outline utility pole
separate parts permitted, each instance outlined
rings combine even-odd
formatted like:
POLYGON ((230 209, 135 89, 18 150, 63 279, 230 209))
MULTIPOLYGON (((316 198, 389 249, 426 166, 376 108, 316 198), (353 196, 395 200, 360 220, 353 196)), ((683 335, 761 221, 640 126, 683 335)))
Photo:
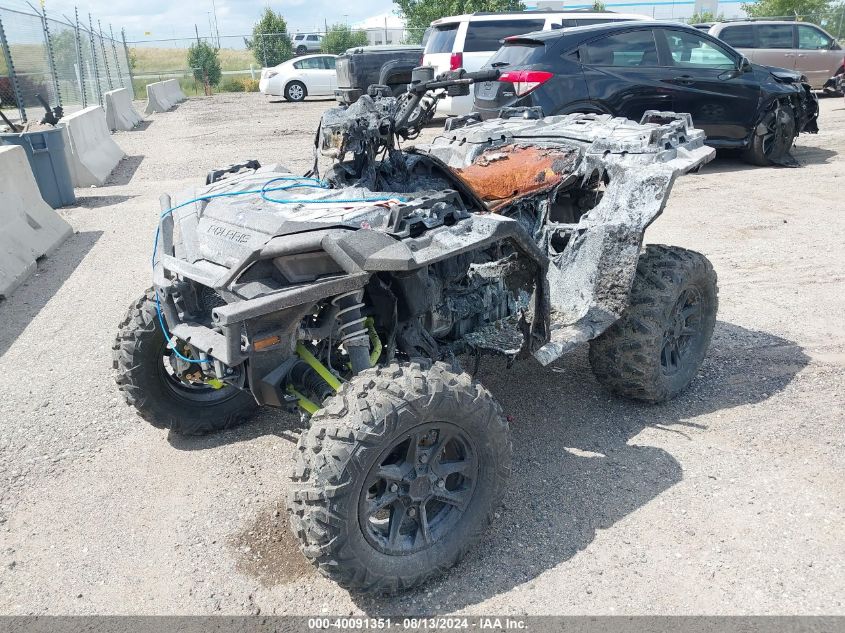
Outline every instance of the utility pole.
POLYGON ((843 17, 845 17, 845 6, 840 6, 839 24, 838 33, 839 38, 845 37, 845 33, 843 33, 843 17))
POLYGON ((216 10, 216 4, 215 0, 212 0, 212 4, 214 17, 214 31, 216 34, 217 42, 217 46, 218 50, 221 47, 219 29, 219 25, 216 10))

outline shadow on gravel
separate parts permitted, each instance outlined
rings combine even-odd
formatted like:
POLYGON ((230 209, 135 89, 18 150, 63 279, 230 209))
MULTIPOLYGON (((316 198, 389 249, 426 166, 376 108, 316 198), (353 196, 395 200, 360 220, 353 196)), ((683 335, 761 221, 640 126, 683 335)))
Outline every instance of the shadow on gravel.
MULTIPOLYGON (((431 582, 417 591, 391 598, 351 597, 369 615, 442 613, 464 608, 528 582, 573 557, 592 542, 598 530, 608 528, 683 479, 682 464, 661 448, 636 444, 635 436, 648 426, 683 435, 707 429, 694 418, 713 412, 763 401, 786 386, 809 362, 808 356, 793 342, 765 333, 718 321, 711 350, 696 381, 687 392, 665 405, 646 405, 608 396, 591 376, 584 348, 558 363, 560 371, 522 364, 509 371, 500 363, 488 360, 477 377, 490 388, 507 413, 513 415, 513 473, 505 502, 491 528, 466 559, 443 578, 431 582)), ((277 529, 287 529, 283 515, 277 529)))
POLYGON ((73 234, 50 256, 39 259, 37 271, 32 275, 6 299, 0 301, 0 357, 2 357, 20 335, 71 275, 102 235, 103 231, 89 231, 73 234))
POLYGON ((289 104, 294 107, 295 107, 302 103, 331 102, 327 107, 334 107, 338 105, 335 100, 335 98, 326 96, 308 97, 303 101, 297 102, 289 101, 282 96, 273 95, 267 98, 267 103, 274 104, 289 104))
POLYGON ((127 132, 131 133, 134 132, 139 132, 147 130, 154 122, 154 121, 147 119, 143 120, 136 126, 127 132))
POLYGON ((296 445, 302 426, 299 416, 280 410, 265 407, 252 422, 238 427, 224 431, 202 436, 189 436, 168 432, 167 441, 175 449, 184 451, 207 450, 226 445, 249 441, 259 437, 273 435, 296 445))
POLYGON ((118 205, 136 197, 135 195, 105 195, 101 196, 77 196, 77 205, 82 208, 93 209, 118 205))
MULTIPOLYGON (((498 510, 495 522, 465 560, 450 572, 419 589, 393 598, 374 598, 352 594, 353 601, 369 615, 431 614, 455 611, 527 583, 573 557, 592 542, 598 529, 607 529, 683 479, 682 465, 662 448, 637 444, 635 437, 649 427, 685 437, 708 429, 694 418, 718 411, 757 403, 784 389, 810 361, 800 346, 783 338, 719 321, 716 328, 710 352, 690 390, 665 405, 650 405, 612 397, 597 384, 589 368, 585 346, 558 362, 556 368, 542 368, 531 360, 508 369, 498 359, 485 358, 477 378, 490 389, 513 420, 513 473, 503 507, 498 510)), ((232 538, 233 552, 238 569, 268 587, 287 585, 317 572, 306 563, 289 528, 283 500, 269 498, 261 511, 232 538)), ((297 416, 267 409, 253 423, 215 435, 193 438, 170 434, 168 441, 178 450, 202 450, 273 434, 295 443, 302 426, 297 416)))
POLYGON ((813 146, 795 146, 792 152, 793 155, 800 165, 821 164, 828 164, 832 158, 838 156, 838 152, 830 149, 813 146))
MULTIPOLYGON (((781 168, 779 166, 763 167, 752 165, 742 160, 740 151, 734 150, 718 150, 716 159, 703 167, 700 173, 724 173, 781 168)), ((828 163, 832 158, 838 155, 837 151, 818 147, 797 145, 792 149, 791 154, 799 166, 828 163)))
POLYGON ((105 187, 111 186, 124 185, 129 184, 144 158, 143 154, 134 156, 128 156, 121 160, 120 162, 104 184, 105 187))

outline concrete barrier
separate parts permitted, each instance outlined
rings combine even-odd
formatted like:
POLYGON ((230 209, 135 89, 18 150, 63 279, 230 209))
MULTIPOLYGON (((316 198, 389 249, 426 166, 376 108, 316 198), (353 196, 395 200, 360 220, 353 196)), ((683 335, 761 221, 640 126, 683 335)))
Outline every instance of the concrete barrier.
POLYGON ((67 131, 69 143, 68 162, 75 187, 102 186, 125 154, 114 141, 110 135, 103 109, 99 106, 92 106, 64 117, 62 122, 67 131))
POLYGON ((1 146, 0 154, 0 224, 3 228, 0 232, 0 297, 7 296, 37 268, 36 259, 52 253, 72 232, 71 226, 56 213, 42 198, 22 146, 1 146))
POLYGON ((171 100, 175 103, 181 103, 187 99, 186 95, 182 91, 178 79, 171 79, 165 81, 167 93, 170 95, 171 100))
POLYGON ((171 109, 175 105, 183 101, 187 98, 181 90, 178 80, 173 79, 147 84, 147 88, 148 103, 144 112, 148 114, 155 112, 165 112, 171 109))
POLYGON ((145 109, 145 114, 150 114, 156 112, 165 112, 171 109, 177 103, 169 93, 167 81, 161 81, 147 84, 146 88, 148 99, 148 103, 145 109))
POLYGON ((129 89, 122 88, 106 92, 104 96, 106 121, 109 130, 113 131, 120 130, 128 131, 141 123, 143 117, 134 109, 129 89))

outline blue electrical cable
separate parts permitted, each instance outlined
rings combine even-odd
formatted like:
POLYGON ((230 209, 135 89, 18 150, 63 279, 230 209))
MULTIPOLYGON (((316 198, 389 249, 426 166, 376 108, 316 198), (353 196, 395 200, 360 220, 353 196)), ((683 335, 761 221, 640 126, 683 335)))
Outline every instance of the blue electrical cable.
POLYGON ((155 289, 155 295, 157 315, 160 326, 172 352, 179 358, 189 363, 199 364, 213 362, 209 359, 192 359, 183 355, 175 348, 175 344, 169 334, 166 328, 162 315, 158 291, 155 289))
MULTIPOLYGON (((264 201, 280 204, 353 204, 394 200, 405 202, 406 198, 379 196, 354 199, 278 199, 267 196, 267 192, 285 191, 297 188, 315 188, 326 189, 330 188, 323 180, 307 177, 283 176, 274 178, 264 183, 260 190, 249 190, 217 193, 200 196, 181 203, 162 212, 160 216, 160 220, 171 214, 176 210, 192 204, 217 198, 230 197, 252 194, 259 194, 264 201), (297 181, 291 185, 269 188, 268 185, 282 181, 297 181), (307 182, 315 184, 305 184, 307 182)), ((155 290, 156 308, 159 324, 171 350, 181 360, 194 364, 211 363, 212 359, 191 359, 181 354, 177 349, 166 327, 162 314, 158 290, 155 290)), ((160 222, 156 229, 152 259, 152 266, 155 267, 160 231, 160 222)))

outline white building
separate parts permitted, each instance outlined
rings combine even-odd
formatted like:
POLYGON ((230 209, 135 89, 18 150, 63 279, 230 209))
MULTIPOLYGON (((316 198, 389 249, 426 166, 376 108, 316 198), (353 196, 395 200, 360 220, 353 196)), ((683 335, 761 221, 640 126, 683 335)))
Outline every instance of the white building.
MULTIPOLYGON (((705 10, 717 15, 722 14, 725 18, 744 17, 744 13, 741 9, 742 0, 655 0, 651 2, 644 0, 607 0, 604 4, 606 10, 627 13, 639 13, 656 19, 673 20, 684 20, 695 12, 700 13, 705 10)), ((583 0, 525 0, 526 10, 589 10, 594 4, 583 0)))
POLYGON ((352 29, 366 31, 370 45, 400 44, 405 40, 405 22, 402 18, 390 13, 385 13, 373 16, 351 25, 352 29))

